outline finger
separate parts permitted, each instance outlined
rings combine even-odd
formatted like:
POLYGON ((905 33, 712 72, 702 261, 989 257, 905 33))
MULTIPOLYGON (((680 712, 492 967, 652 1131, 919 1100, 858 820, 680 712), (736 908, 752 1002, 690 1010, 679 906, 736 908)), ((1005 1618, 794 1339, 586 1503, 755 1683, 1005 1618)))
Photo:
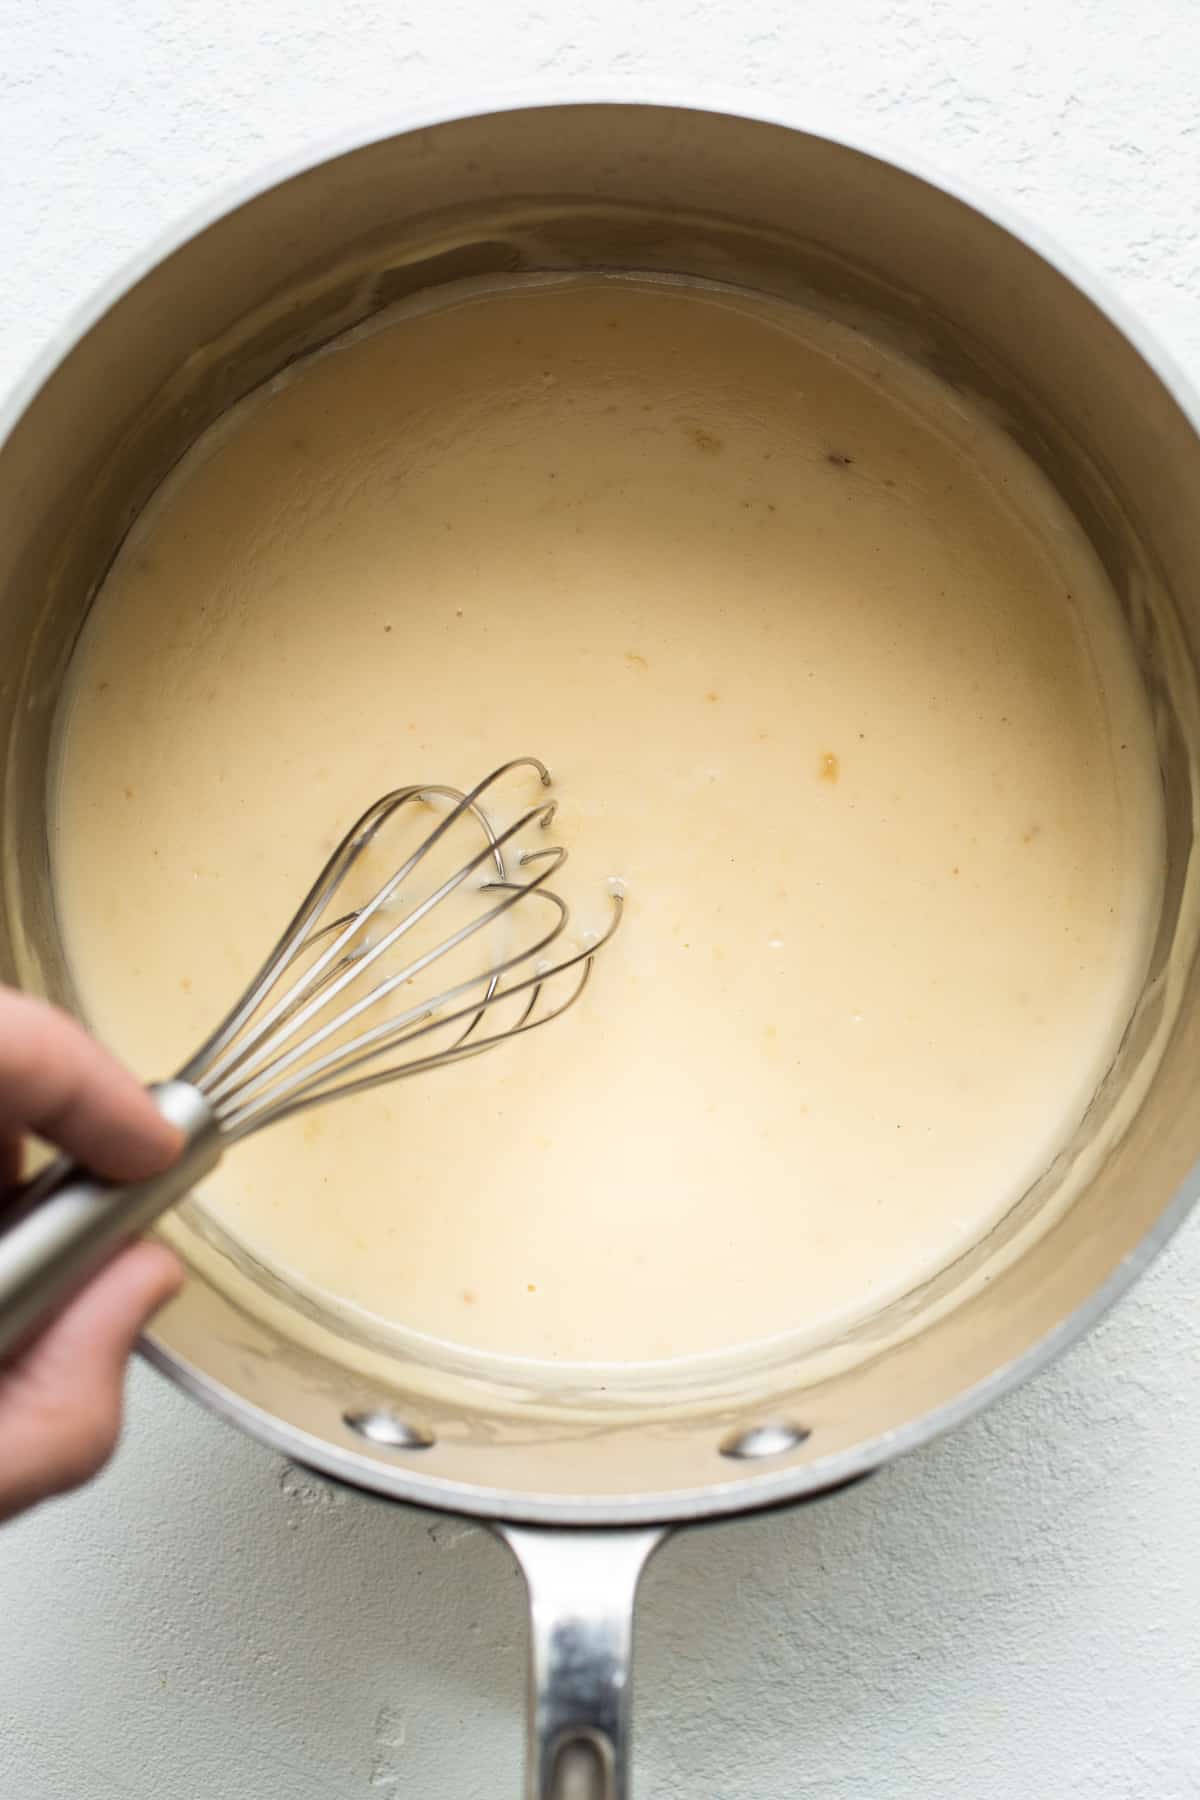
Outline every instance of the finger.
POLYGON ((108 1461, 120 1432, 125 1369, 136 1338, 156 1311, 179 1290, 184 1274, 175 1256, 160 1243, 142 1242, 120 1253, 13 1365, 0 1372, 0 1520, 89 1479, 108 1461))
POLYGON ((181 1148, 181 1134, 162 1117, 143 1086, 75 1022, 57 1010, 29 996, 0 990, 0 1135, 13 1136, 30 1129, 61 1147, 98 1174, 116 1180, 141 1180, 168 1167, 181 1148))

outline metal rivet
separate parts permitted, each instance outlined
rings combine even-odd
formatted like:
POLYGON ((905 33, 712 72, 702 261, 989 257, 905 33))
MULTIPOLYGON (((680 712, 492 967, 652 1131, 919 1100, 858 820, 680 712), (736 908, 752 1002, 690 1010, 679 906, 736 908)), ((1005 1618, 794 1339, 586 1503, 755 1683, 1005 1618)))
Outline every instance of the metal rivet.
POLYGON ((377 1447, 400 1450, 426 1450, 436 1443, 435 1435, 428 1428, 411 1423, 386 1410, 376 1409, 343 1413, 344 1424, 377 1447))
POLYGON ((801 1446, 810 1438, 811 1432, 808 1428, 781 1421, 771 1421, 732 1433, 719 1445, 721 1455, 738 1460, 765 1458, 784 1454, 801 1446))

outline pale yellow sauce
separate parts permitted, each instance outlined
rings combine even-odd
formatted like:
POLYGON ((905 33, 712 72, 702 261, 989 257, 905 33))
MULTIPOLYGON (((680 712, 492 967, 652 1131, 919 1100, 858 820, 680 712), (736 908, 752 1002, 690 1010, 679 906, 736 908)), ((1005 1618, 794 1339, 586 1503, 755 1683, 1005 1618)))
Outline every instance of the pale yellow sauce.
POLYGON ((693 1355, 791 1332, 827 1338, 943 1268, 1003 1216, 1075 1126, 1113 1053, 1141 982, 1157 902, 1163 819, 1148 715, 1111 592, 1063 506, 991 422, 895 356, 832 323, 766 303, 668 284, 600 279, 519 287, 405 315, 299 368, 201 442, 130 535, 81 640, 62 754, 55 861, 62 925, 87 1017, 148 1076, 169 1073, 196 1046, 264 954, 337 836, 377 793, 406 781, 471 782, 505 757, 534 752, 553 765, 571 863, 565 886, 585 923, 604 923, 610 875, 629 884, 626 920, 570 1016, 498 1053, 288 1124, 235 1150, 205 1191, 211 1211, 256 1255, 319 1294, 403 1330, 506 1356, 616 1363, 693 1355))

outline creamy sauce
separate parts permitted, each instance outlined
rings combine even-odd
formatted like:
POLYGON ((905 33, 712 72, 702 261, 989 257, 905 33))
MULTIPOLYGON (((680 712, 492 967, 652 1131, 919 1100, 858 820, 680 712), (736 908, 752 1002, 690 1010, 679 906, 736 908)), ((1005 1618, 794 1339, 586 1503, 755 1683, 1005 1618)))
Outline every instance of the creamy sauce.
POLYGON ((1051 1161, 1110 1062, 1142 979, 1157 902, 1163 824, 1149 718, 1111 591, 1062 504, 991 422, 899 358, 838 325, 771 303, 668 283, 597 279, 523 285, 401 315, 292 371, 202 440, 136 526, 99 596, 79 647, 63 738, 55 863, 62 927, 88 1019, 149 1076, 171 1072, 207 1033, 274 939, 335 839, 376 794, 409 780, 469 784, 506 757, 534 752, 554 767, 572 899, 583 923, 604 924, 610 876, 628 883, 627 916, 578 1008, 542 1032, 489 1056, 283 1125, 235 1150, 205 1191, 208 1209, 250 1252, 316 1295, 396 1329, 503 1356, 613 1364, 689 1356, 793 1332, 820 1342, 907 1292, 977 1243, 1051 1161))

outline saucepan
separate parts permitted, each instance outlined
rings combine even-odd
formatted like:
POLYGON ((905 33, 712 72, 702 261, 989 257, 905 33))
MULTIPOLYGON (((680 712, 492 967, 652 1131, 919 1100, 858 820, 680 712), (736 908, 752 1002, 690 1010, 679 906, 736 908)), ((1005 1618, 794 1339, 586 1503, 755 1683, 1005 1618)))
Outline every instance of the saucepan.
POLYGON ((1086 530, 1119 595, 1153 710, 1169 826, 1162 908, 1147 984, 1116 1058, 1075 1137, 984 1244, 841 1342, 794 1353, 768 1347, 686 1375, 668 1366, 602 1389, 584 1378, 549 1389, 519 1376, 383 1353, 291 1296, 218 1237, 194 1200, 167 1227, 191 1268, 188 1283, 144 1347, 152 1361, 198 1399, 292 1459, 375 1495, 488 1520, 518 1555, 530 1590, 534 1680, 528 1793, 537 1800, 574 1792, 618 1800, 627 1793, 628 1676, 633 1598, 644 1563, 670 1528, 831 1493, 979 1411, 1080 1335, 1145 1266, 1196 1199, 1200 1112, 1192 1097, 1200 1053, 1195 837, 1200 720, 1195 666, 1200 645, 1200 410, 1178 374, 1095 283, 994 209, 887 156, 743 110, 612 100, 487 108, 361 135, 249 187, 137 263, 53 347, 5 414, 0 462, 0 717, 4 762, 0 977, 74 1002, 55 925, 47 783, 58 694, 88 602, 130 524, 171 465, 223 410, 300 355, 416 290, 512 272, 618 269, 692 274, 819 306, 898 345, 993 414, 1044 470, 1086 530))

